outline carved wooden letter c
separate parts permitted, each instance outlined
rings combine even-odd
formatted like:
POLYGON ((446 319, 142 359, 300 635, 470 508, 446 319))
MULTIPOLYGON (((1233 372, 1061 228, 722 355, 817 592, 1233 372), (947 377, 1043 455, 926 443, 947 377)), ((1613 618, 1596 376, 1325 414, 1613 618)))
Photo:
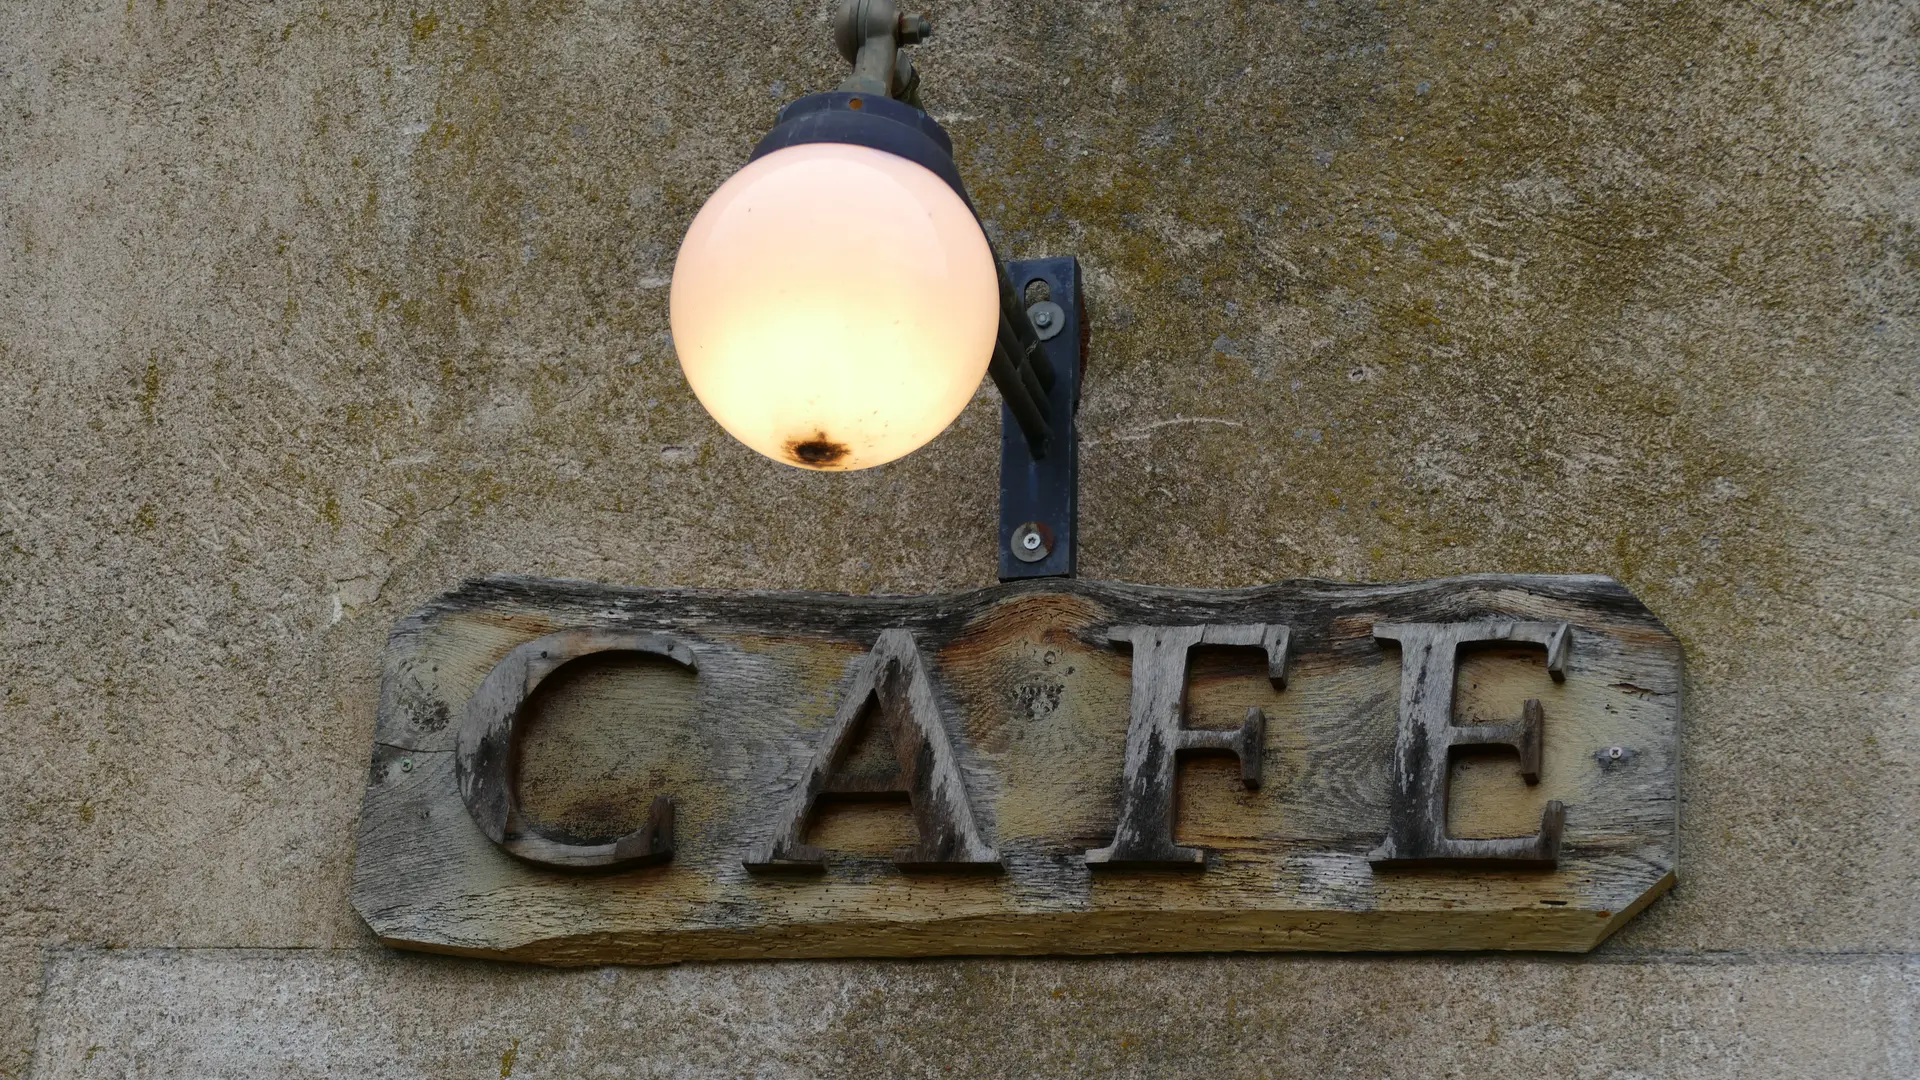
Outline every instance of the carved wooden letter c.
POLYGON ((611 843, 590 845, 564 843, 544 836, 522 816, 514 786, 518 763, 517 723, 522 707, 544 679, 572 660, 602 652, 636 652, 667 658, 690 670, 698 670, 693 653, 685 643, 663 634, 574 629, 554 633, 516 647, 491 670, 467 706, 457 738, 456 770, 462 797, 474 821, 488 838, 519 859, 545 867, 573 870, 607 870, 667 861, 673 853, 673 803, 664 794, 653 799, 646 824, 611 843))

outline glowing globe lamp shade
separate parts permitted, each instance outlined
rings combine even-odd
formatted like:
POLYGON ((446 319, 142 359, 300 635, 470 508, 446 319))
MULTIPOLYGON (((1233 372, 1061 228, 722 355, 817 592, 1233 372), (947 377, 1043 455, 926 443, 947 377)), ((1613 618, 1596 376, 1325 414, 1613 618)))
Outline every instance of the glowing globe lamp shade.
POLYGON ((971 209, 948 180, 906 157, 848 142, 816 141, 764 151, 717 190, 696 216, 680 248, 672 279, 670 317, 674 346, 688 382, 703 406, 731 436, 771 459, 813 470, 856 470, 891 462, 929 442, 957 417, 982 383, 999 326, 1000 294, 994 256, 971 209))

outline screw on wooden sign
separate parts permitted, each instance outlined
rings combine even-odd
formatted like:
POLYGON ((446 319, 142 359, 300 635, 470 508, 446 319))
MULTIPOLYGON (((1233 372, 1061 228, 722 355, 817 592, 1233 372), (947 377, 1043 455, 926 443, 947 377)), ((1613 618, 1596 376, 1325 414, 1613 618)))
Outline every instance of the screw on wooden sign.
POLYGON ((471 583, 399 625, 390 643, 353 900, 382 939, 401 946, 552 962, 657 962, 706 957, 1229 949, 1590 948, 1671 884, 1681 653, 1672 636, 1620 585, 1602 577, 1483 577, 1383 586, 1306 583, 1220 593, 1042 580, 949 597, 875 598, 641 590, 506 578, 471 583), (625 655, 630 666, 582 667, 625 655))

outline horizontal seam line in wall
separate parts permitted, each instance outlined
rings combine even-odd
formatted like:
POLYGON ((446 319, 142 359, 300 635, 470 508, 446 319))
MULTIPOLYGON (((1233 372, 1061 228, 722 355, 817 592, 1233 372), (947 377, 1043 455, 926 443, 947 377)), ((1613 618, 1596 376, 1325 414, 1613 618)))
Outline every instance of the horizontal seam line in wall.
MULTIPOLYGON (((1877 963, 1920 963, 1920 951, 1893 950, 1610 950, 1589 954, 1513 951, 1304 952, 1121 953, 1098 956, 1047 954, 860 958, 854 957, 800 958, 800 962, 856 961, 868 963, 1055 961, 1079 964, 1121 961, 1156 960, 1188 964, 1199 960, 1377 963, 1445 960, 1452 963, 1528 963, 1562 965, 1755 965, 1768 964, 1851 965, 1877 963)), ((178 946, 92 945, 71 943, 44 947, 47 954, 91 954, 153 957, 197 954, 281 956, 323 954, 343 957, 362 956, 393 960, 407 959, 500 962, 541 970, 566 969, 511 960, 457 957, 377 946, 259 945, 208 945, 178 946)), ((758 964, 766 961, 748 959, 704 961, 708 964, 758 964)), ((610 964, 601 966, 651 967, 656 965, 610 964)), ((794 962, 783 957, 777 963, 794 962)))

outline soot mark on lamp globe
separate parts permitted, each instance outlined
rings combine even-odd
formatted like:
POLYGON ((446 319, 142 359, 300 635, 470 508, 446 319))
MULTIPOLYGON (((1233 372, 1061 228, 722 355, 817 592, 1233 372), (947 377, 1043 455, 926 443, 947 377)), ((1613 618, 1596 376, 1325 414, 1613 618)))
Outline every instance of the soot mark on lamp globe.
POLYGON ((789 460, 799 465, 818 468, 833 466, 850 456, 850 446, 833 440, 823 432, 818 432, 809 438, 788 440, 785 449, 789 460))

